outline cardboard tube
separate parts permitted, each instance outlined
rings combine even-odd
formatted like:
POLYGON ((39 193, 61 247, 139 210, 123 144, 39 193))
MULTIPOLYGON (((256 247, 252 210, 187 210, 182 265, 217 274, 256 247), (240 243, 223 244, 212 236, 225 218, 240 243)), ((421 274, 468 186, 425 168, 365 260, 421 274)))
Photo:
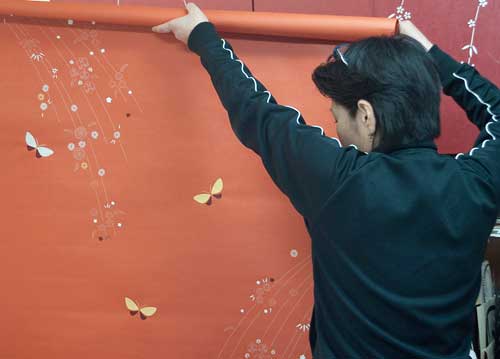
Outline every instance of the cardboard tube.
MULTIPOLYGON (((259 12, 206 10, 205 13, 211 22, 213 22, 219 31, 231 33, 286 37, 304 39, 342 41, 353 41, 370 36, 395 34, 397 26, 397 20, 384 18, 323 15, 259 12)), ((186 14, 186 9, 178 9, 133 5, 89 4, 18 1, 9 0, 0 2, 0 14, 49 19, 72 19, 78 21, 96 21, 97 23, 151 27, 186 14)))

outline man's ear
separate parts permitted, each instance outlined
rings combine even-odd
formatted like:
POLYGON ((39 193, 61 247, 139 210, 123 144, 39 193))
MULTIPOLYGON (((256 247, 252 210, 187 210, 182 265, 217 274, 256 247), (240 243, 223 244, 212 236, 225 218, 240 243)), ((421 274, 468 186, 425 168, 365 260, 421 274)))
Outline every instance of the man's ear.
POLYGON ((371 103, 363 99, 362 99, 357 102, 358 111, 358 115, 363 125, 367 129, 369 134, 372 135, 375 133, 377 124, 375 114, 371 103))

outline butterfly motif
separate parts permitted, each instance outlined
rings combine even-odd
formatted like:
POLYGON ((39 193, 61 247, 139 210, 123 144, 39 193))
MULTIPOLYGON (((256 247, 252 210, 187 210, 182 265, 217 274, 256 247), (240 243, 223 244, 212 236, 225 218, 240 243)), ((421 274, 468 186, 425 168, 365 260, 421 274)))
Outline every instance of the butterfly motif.
POLYGON ((134 315, 138 312, 140 312, 141 318, 145 319, 152 316, 156 313, 157 309, 156 307, 144 307, 140 308, 133 300, 127 297, 125 297, 125 302, 127 309, 132 313, 130 314, 134 315))
POLYGON ((223 182, 221 178, 218 178, 213 185, 211 189, 210 193, 204 193, 196 195, 193 198, 195 201, 201 204, 210 204, 211 202, 211 198, 213 197, 220 198, 222 193, 223 187, 223 182))
POLYGON ((34 150, 36 150, 36 157, 39 158, 44 157, 48 157, 54 154, 54 151, 44 145, 38 145, 38 143, 35 138, 30 132, 26 132, 25 139, 26 144, 29 151, 34 150))

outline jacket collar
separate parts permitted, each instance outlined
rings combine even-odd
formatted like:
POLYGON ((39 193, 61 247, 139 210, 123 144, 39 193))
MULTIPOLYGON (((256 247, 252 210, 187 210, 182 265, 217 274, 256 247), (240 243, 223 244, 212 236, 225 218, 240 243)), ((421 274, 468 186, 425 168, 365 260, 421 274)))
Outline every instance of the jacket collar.
MULTIPOLYGON (((437 151, 437 147, 434 141, 432 140, 427 140, 429 141, 424 141, 417 143, 400 145, 391 149, 392 150, 385 152, 388 153, 392 153, 406 150, 417 149, 430 149, 436 151, 437 151)), ((380 151, 374 151, 377 152, 382 152, 380 151)))

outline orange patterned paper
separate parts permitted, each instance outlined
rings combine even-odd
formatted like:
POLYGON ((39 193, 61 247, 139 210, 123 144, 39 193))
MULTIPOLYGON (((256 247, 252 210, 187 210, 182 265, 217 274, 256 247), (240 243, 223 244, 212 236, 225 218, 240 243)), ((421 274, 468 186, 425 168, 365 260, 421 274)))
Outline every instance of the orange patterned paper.
MULTIPOLYGON (((2 210, 0 275, 2 316, 0 328, 0 358, 74 359, 101 358, 260 358, 310 358, 308 339, 313 290, 309 239, 302 219, 271 181, 258 157, 240 144, 233 133, 226 114, 199 59, 171 36, 161 36, 135 28, 117 28, 96 22, 83 22, 70 18, 60 20, 26 19, 5 15, 0 26, 0 42, 2 46, 2 130, 0 136, 3 170, 0 179, 2 210), (199 202, 194 198, 206 194, 199 202)), ((334 135, 328 100, 319 95, 309 76, 316 65, 328 58, 332 45, 268 39, 229 39, 238 54, 281 103, 299 107, 309 123, 323 126, 329 135, 334 135)))

